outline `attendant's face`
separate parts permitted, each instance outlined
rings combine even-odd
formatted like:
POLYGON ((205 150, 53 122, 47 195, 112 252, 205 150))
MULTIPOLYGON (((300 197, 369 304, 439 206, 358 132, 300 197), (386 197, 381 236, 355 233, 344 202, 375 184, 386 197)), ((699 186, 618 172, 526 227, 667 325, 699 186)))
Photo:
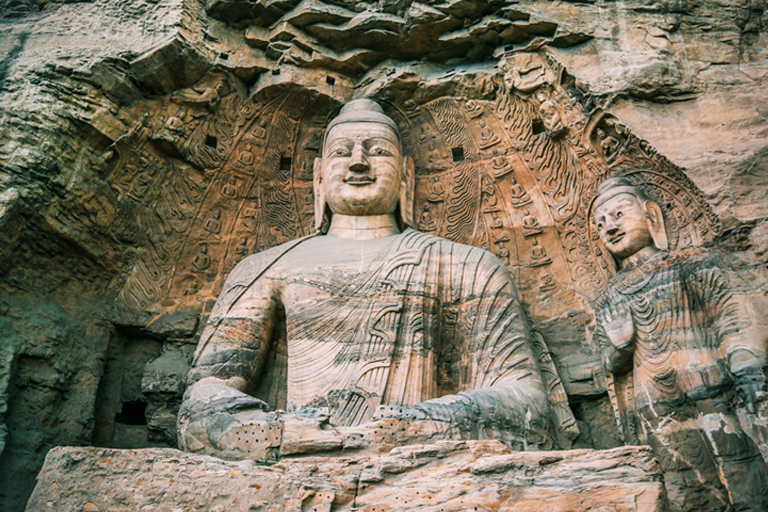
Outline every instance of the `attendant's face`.
POLYGON ((648 228, 648 222, 642 200, 631 193, 620 193, 599 204, 595 211, 595 221, 600 239, 608 251, 614 256, 620 260, 626 259, 644 248, 653 245, 653 240, 648 228))
POLYGON ((323 190, 326 202, 333 213, 358 216, 380 215, 394 213, 399 197, 403 159, 397 134, 386 124, 371 122, 351 122, 340 124, 332 128, 328 135, 324 146, 322 162, 323 190))

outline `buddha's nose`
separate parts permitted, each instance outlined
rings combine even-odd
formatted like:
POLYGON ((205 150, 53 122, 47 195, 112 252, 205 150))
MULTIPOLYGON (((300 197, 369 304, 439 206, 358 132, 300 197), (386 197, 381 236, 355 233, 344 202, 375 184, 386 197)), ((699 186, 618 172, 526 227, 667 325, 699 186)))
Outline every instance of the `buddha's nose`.
POLYGON ((617 233, 618 231, 618 227, 613 219, 609 218, 605 220, 605 229, 607 234, 612 235, 617 233))
POLYGON ((367 160, 365 157, 363 150, 362 145, 358 144, 354 146, 351 157, 349 163, 349 170, 353 172, 367 172, 370 168, 367 160))

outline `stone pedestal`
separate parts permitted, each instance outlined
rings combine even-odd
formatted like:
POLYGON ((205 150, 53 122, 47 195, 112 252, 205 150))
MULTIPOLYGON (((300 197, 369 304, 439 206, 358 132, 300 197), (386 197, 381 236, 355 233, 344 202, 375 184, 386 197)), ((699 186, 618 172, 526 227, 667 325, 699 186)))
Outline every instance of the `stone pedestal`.
POLYGON ((383 512, 399 510, 448 511, 661 512, 668 510, 659 466, 648 447, 622 447, 609 450, 582 450, 539 452, 514 452, 495 441, 473 441, 404 446, 373 457, 306 457, 282 460, 268 467, 249 460, 232 462, 206 456, 198 456, 171 449, 118 450, 87 447, 59 447, 51 450, 39 475, 37 485, 27 507, 27 512, 52 511, 132 512, 137 511, 177 512, 204 511, 210 512, 347 511, 383 512))

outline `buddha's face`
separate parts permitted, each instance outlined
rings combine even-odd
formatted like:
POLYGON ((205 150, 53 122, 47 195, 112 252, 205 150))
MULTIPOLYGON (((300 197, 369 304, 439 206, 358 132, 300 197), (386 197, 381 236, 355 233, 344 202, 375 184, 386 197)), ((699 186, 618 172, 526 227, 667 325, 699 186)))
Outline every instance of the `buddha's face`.
POLYGON ((328 134, 323 151, 322 167, 323 191, 327 203, 333 213, 347 215, 364 216, 390 214, 394 212, 399 198, 403 160, 400 143, 397 134, 387 125, 374 122, 348 122, 334 126, 328 134))
POLYGON ((619 260, 624 260, 645 248, 653 245, 653 240, 648 227, 648 221, 642 200, 630 192, 624 192, 611 197, 599 204, 595 210, 595 221, 600 239, 608 251, 619 260))

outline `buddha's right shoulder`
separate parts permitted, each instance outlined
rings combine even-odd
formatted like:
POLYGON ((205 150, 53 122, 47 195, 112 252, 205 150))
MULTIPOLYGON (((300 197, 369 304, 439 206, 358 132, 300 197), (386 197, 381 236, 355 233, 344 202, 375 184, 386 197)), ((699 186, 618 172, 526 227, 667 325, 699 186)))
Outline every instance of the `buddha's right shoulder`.
POLYGON ((226 281, 225 287, 241 285, 251 281, 259 275, 263 273, 294 248, 312 237, 310 236, 290 241, 263 251, 252 254, 246 257, 236 265, 229 275, 226 281))

